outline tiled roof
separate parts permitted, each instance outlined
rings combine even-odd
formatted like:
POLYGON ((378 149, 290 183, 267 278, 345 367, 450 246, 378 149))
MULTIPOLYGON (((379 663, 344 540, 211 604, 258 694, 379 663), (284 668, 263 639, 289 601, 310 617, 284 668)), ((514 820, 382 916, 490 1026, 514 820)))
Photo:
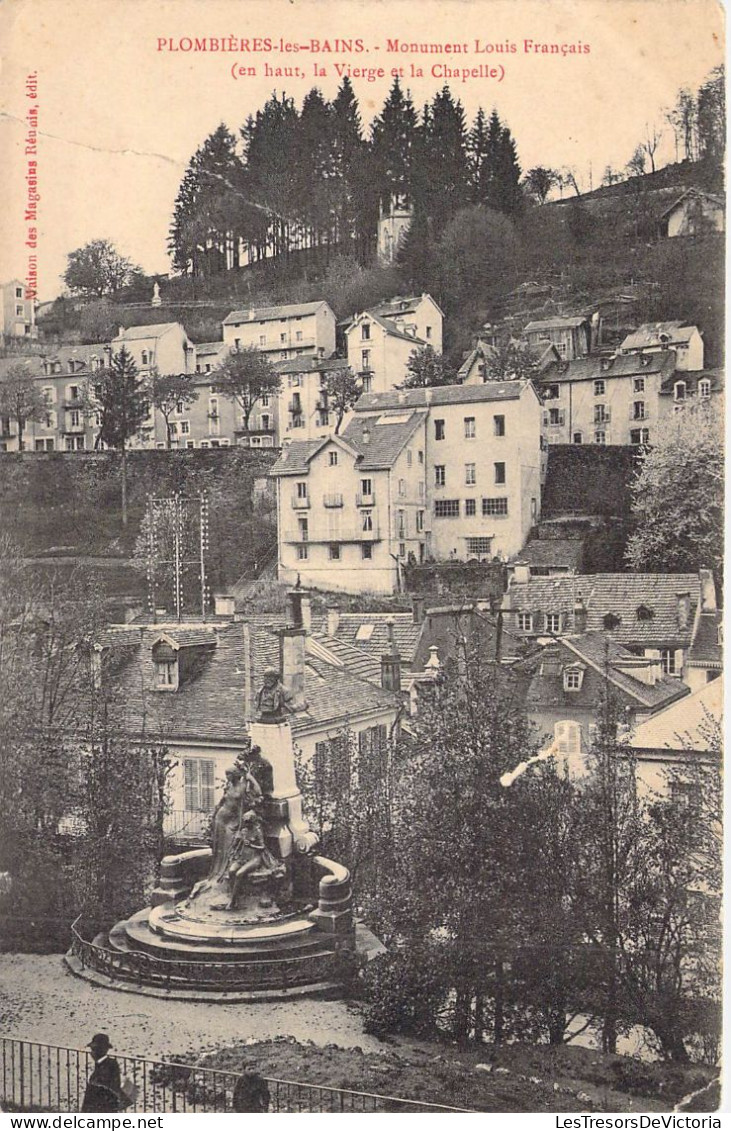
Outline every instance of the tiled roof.
POLYGON ((527 542, 522 551, 511 560, 515 562, 527 563, 532 567, 563 567, 574 570, 579 568, 582 561, 584 543, 582 539, 534 539, 527 542))
POLYGON ((196 356, 208 355, 211 354, 216 355, 223 350, 228 348, 227 344, 222 341, 216 341, 204 343, 199 343, 195 345, 196 356))
POLYGON ((380 686, 381 680, 381 668, 380 659, 349 643, 343 639, 329 636, 323 633, 317 633, 308 639, 308 648, 311 641, 321 646, 334 662, 340 664, 353 674, 372 683, 380 686))
POLYGON ((561 612, 572 614, 577 599, 581 597, 587 608, 587 631, 604 631, 604 617, 610 613, 620 618, 620 623, 612 631, 612 637, 617 643, 651 647, 687 647, 691 643, 695 614, 700 598, 700 582, 697 574, 615 574, 572 575, 549 578, 533 578, 523 583, 512 582, 506 594, 504 607, 527 612, 561 612), (680 628, 678 616, 678 593, 690 592, 690 611, 686 627, 680 628), (643 605, 652 615, 648 620, 638 619, 638 611, 643 605))
POLYGON ((725 384, 725 371, 719 368, 705 370, 671 372, 662 382, 659 395, 666 396, 674 396, 674 388, 677 381, 683 381, 686 386, 686 393, 691 396, 697 394, 699 381, 704 380, 710 380, 712 393, 723 391, 725 384))
POLYGON ((686 661, 692 666, 721 666, 723 661, 723 649, 719 641, 719 629, 722 623, 722 614, 717 611, 712 612, 702 612, 699 617, 695 637, 686 661))
POLYGON ((650 323, 644 324, 625 338, 620 346, 620 350, 640 349, 652 346, 683 344, 688 342, 693 332, 697 330, 696 325, 688 325, 678 320, 650 323))
MULTIPOLYGON (((217 647, 204 650, 200 661, 177 691, 155 691, 156 674, 152 657, 152 644, 160 635, 160 626, 152 625, 138 629, 141 645, 139 651, 115 676, 115 685, 125 706, 127 726, 136 730, 144 723, 147 733, 158 734, 171 741, 198 740, 220 743, 241 741, 247 737, 246 694, 249 689, 249 716, 254 717, 255 701, 266 668, 279 667, 279 640, 277 629, 283 625, 284 617, 256 616, 246 620, 216 623, 217 647)), ((305 666, 305 689, 306 709, 290 716, 294 734, 319 725, 330 728, 346 726, 350 720, 376 710, 396 709, 398 703, 394 695, 342 668, 307 654, 305 666)), ((177 629, 178 637, 185 633, 198 634, 201 629, 177 629)), ((214 635, 211 627, 202 631, 214 635)))
POLYGON ((121 334, 114 337, 113 342, 118 342, 140 340, 148 338, 159 338, 169 331, 178 328, 180 324, 176 322, 169 322, 144 325, 139 325, 128 327, 123 329, 121 334))
POLYGON ((721 723, 723 718, 723 679, 717 678, 699 690, 638 726, 630 738, 629 745, 635 749, 650 750, 687 750, 709 752, 713 751, 716 743, 712 741, 714 723, 721 723))
POLYGON ((577 328, 589 320, 584 316, 576 316, 556 317, 543 320, 537 320, 529 322, 524 328, 523 334, 544 331, 542 330, 577 328))
POLYGON ((303 355, 299 357, 274 363, 275 370, 281 374, 298 374, 312 372, 321 372, 348 368, 347 359, 333 357, 325 359, 308 355, 303 355))
POLYGON ((238 310, 232 311, 223 321, 223 325, 242 324, 248 322, 259 322, 280 320, 313 314, 326 304, 323 299, 315 302, 238 310))
POLYGON ((400 454, 404 446, 424 420, 424 414, 419 412, 410 412, 407 419, 402 422, 386 423, 383 416, 364 421, 353 418, 342 434, 342 438, 360 453, 358 467, 362 470, 376 470, 391 467, 400 454), (370 438, 366 441, 363 434, 366 423, 370 438))
POLYGON ((604 361, 597 357, 588 357, 549 365, 535 381, 541 387, 552 384, 640 376, 644 377, 660 373, 663 380, 671 378, 675 371, 676 355, 674 350, 646 355, 644 361, 637 355, 620 355, 604 361))
POLYGON ((662 675, 652 686, 620 669, 623 659, 630 664, 638 658, 611 640, 603 633, 587 633, 555 641, 518 664, 518 668, 531 673, 527 694, 528 707, 579 709, 594 712, 599 704, 602 687, 607 679, 626 704, 640 712, 660 710, 665 705, 688 694, 688 688, 678 680, 662 675), (580 665, 584 668, 584 678, 579 690, 565 690, 563 680, 564 668, 580 665))
POLYGON ((519 399, 524 390, 529 386, 530 382, 522 380, 491 381, 481 385, 452 385, 364 394, 356 403, 354 411, 358 413, 397 409, 418 408, 451 404, 465 404, 519 399))
POLYGON ((661 218, 664 218, 688 198, 696 198, 701 197, 712 202, 722 209, 725 203, 724 198, 719 195, 705 192, 694 187, 691 187, 684 192, 661 214, 661 218))
POLYGON ((412 613, 375 612, 377 613, 341 613, 335 637, 375 658, 380 662, 380 658, 389 651, 388 621, 393 619, 393 629, 395 645, 403 663, 410 667, 414 660, 423 629, 423 625, 414 624, 412 613), (356 638, 359 630, 372 625, 371 633, 363 632, 360 639, 356 638))
POLYGON ((157 630, 160 637, 164 636, 168 640, 172 642, 173 646, 180 648, 200 646, 215 646, 217 642, 216 633, 213 628, 182 628, 178 626, 158 626, 157 630))
POLYGON ((420 295, 416 296, 403 296, 397 295, 392 298, 377 304, 369 309, 368 313, 374 313, 386 318, 392 318, 394 315, 415 313, 424 296, 420 295))
MULTIPOLYGON (((414 335, 406 333, 398 324, 378 314, 369 309, 362 317, 367 317, 373 320, 385 330, 390 336, 413 343, 414 347, 418 348, 426 346, 428 343, 414 335)), ((358 324, 358 319, 352 325, 358 324)))
POLYGON ((309 468, 309 461, 315 453, 327 443, 328 439, 318 439, 305 441, 295 441, 282 447, 281 454, 268 473, 273 476, 283 475, 306 474, 309 468))

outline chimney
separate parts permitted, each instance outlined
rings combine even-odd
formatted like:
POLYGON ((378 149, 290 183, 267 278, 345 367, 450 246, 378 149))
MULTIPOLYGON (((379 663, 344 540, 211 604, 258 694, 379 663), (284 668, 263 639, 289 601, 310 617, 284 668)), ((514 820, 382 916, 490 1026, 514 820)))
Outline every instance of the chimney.
POLYGON ((367 422, 364 422, 362 429, 362 440, 363 444, 367 445, 369 443, 371 434, 369 426, 367 422))
POLYGON ((299 629, 304 628, 303 609, 302 605, 304 596, 300 588, 296 587, 287 591, 287 603, 288 627, 299 629))
POLYGON ((306 708, 305 691, 305 656, 306 634, 304 627, 287 627, 279 631, 280 641, 280 668, 283 686, 287 694, 291 708, 296 711, 306 708))
POLYGON ((426 597, 414 595, 411 600, 412 606, 412 620, 414 625, 420 625, 424 623, 426 611, 426 597))
POLYGON ((701 611, 706 612, 715 612, 717 608, 715 584, 712 571, 706 568, 698 570, 701 593, 701 611))
POLYGON ((339 608, 336 606, 327 606, 327 635, 334 638, 337 634, 339 623, 339 608))
POLYGON ((216 616, 233 617, 235 612, 235 599, 233 595, 214 594, 214 611, 216 616))
POLYGON ((690 593, 686 591, 676 593, 677 601, 677 608, 678 628, 683 629, 688 628, 690 617, 690 593))
POLYGON ((388 618, 387 625, 389 644, 388 653, 381 656, 381 682, 383 689, 395 692, 401 692, 401 665, 400 657, 396 648, 393 629, 394 623, 392 618, 388 618))
POLYGON ((530 579, 530 565, 525 562, 515 562, 513 565, 513 579, 516 584, 526 584, 530 579))
POLYGON ((576 600, 574 607, 574 632, 577 634, 582 634, 586 632, 587 624, 587 618, 588 614, 586 606, 581 595, 579 595, 576 600))
POLYGON ((309 595, 303 594, 301 597, 301 607, 302 625, 307 633, 311 633, 312 629, 312 615, 311 600, 309 595))
POLYGON ((118 337, 122 337, 124 334, 124 330, 125 330, 124 326, 119 325, 118 330, 118 337))

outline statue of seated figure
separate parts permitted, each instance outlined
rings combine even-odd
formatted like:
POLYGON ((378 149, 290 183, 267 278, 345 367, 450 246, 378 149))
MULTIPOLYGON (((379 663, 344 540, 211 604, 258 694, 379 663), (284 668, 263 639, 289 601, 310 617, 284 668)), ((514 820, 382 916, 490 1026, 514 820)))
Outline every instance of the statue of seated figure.
POLYGON ((250 810, 241 817, 241 827, 234 835, 229 856, 228 875, 231 891, 229 909, 236 909, 240 895, 246 887, 260 884, 270 879, 283 876, 286 871, 284 863, 277 860, 265 845, 261 820, 254 810, 250 810))

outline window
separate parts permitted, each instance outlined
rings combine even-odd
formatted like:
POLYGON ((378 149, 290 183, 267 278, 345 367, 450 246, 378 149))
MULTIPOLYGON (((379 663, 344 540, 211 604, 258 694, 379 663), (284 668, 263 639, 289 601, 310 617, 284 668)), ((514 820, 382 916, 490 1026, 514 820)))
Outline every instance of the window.
POLYGON ((557 384, 551 384, 547 387, 546 394, 546 399, 560 399, 560 386, 557 384))
POLYGON ((466 540, 466 546, 468 554, 475 555, 489 555, 491 551, 491 543, 492 539, 489 537, 468 537, 466 540))
POLYGON ((369 478, 361 479, 361 495, 368 496, 372 495, 372 480, 369 478))
POLYGON ((581 668, 566 668, 563 674, 563 686, 565 691, 576 691, 580 690, 582 686, 584 673, 581 668))
POLYGON ((363 560, 372 560, 372 544, 368 542, 361 544, 361 554, 363 560))
POLYGON ((583 443, 583 436, 582 432, 578 431, 573 433, 572 442, 579 445, 583 443))
POLYGON ((465 517, 472 517, 476 516, 476 501, 473 497, 465 500, 465 517))
POLYGON ((362 377, 362 389, 365 394, 371 392, 372 386, 372 377, 365 373, 362 377))
POLYGON ((424 526, 424 510, 417 510, 416 515, 416 533, 418 534, 423 532, 424 526))
POLYGON ((296 485, 297 497, 299 499, 307 499, 308 495, 307 490, 307 483, 303 481, 298 481, 296 485))
POLYGON ((200 811, 209 812, 213 810, 215 803, 215 761, 210 759, 183 758, 184 769, 185 809, 189 811, 200 811))
POLYGON ((296 341, 300 343, 303 339, 303 332, 298 330, 297 332, 296 330, 296 341))
POLYGON ((363 323, 361 327, 361 336, 362 340, 370 340, 371 334, 371 327, 369 323, 363 323))
POLYGON ((640 605, 636 611, 637 620, 643 622, 648 622, 654 619, 654 610, 645 605, 640 605))
POLYGON ((180 431, 182 435, 190 435, 190 423, 187 419, 180 422, 180 431))
POLYGON ((604 395, 606 390, 605 381, 601 379, 594 381, 594 396, 604 395))
POLYGON ((341 556, 339 544, 329 544, 329 559, 335 561, 339 561, 341 556))
POLYGON ((688 782, 672 781, 670 784, 670 800, 672 804, 678 808, 691 813, 698 813, 701 805, 701 795, 700 786, 696 783, 688 782))
POLYGON ((329 451, 329 466, 334 467, 332 466, 337 466, 338 462, 338 451, 329 451))
POLYGON ((261 427, 263 431, 268 431, 270 427, 270 418, 269 414, 262 414, 261 419, 261 427))
POLYGON ((302 561, 308 559, 308 544, 299 544, 297 547, 297 556, 298 560, 302 561))
POLYGON ((434 421, 435 427, 435 440, 440 441, 445 439, 445 421, 442 419, 437 419, 434 421))
POLYGON ((554 731, 554 740, 557 752, 568 755, 581 753, 581 726, 577 722, 568 720, 555 723, 554 731))
POLYGON ((178 676, 177 662, 173 660, 155 661, 156 683, 158 688, 173 689, 177 688, 178 676))
POLYGON ((15 290, 15 295, 17 299, 21 299, 23 294, 22 289, 22 287, 16 287, 15 290))
POLYGON ((470 439, 475 438, 476 434, 475 421, 475 417, 464 417, 464 437, 470 439))
POLYGON ((368 349, 361 351, 361 358, 362 368, 365 372, 370 369, 371 359, 371 351, 368 349))
POLYGON ((373 526, 372 512, 369 510, 362 511, 362 531, 367 532, 372 532, 373 526))
POLYGON ((16 316, 18 317, 22 317, 24 313, 24 308, 22 304, 17 304, 16 307, 16 316))
POLYGON ((70 423, 71 427, 78 427, 80 424, 80 412, 77 410, 72 410, 70 414, 70 423))
POLYGON ((599 430, 594 433, 594 442, 599 445, 603 445, 606 444, 606 432, 603 430, 599 430))
POLYGON ((68 388, 68 395, 69 399, 74 401, 79 399, 79 387, 75 385, 69 385, 68 388))
POLYGON ((446 470, 445 465, 435 465, 435 486, 440 487, 444 487, 446 484, 446 470))
POLYGON ((565 418, 564 413, 562 410, 555 408, 550 408, 548 415, 548 423, 552 426, 559 426, 563 424, 565 418))
POLYGON ((465 485, 476 485, 476 465, 473 463, 465 463, 465 485))
POLYGON ((506 482, 506 466, 504 462, 496 462, 494 465, 494 481, 496 485, 504 485, 506 482))
POLYGON ((645 381, 644 377, 635 377, 633 383, 633 391, 636 393, 643 393, 645 390, 645 381))
POLYGON ((406 536, 406 524, 405 513, 403 510, 399 510, 397 515, 398 527, 398 535, 399 539, 404 539, 406 536))
POLYGON ((630 440, 631 444, 636 445, 645 444, 649 443, 649 428, 642 428, 640 429, 632 429, 630 432, 630 440))
POLYGON ((561 629, 561 613, 546 613, 545 622, 546 631, 552 633, 559 633, 561 629))
POLYGON ((664 648, 660 650, 660 657, 665 674, 673 676, 679 674, 678 665, 678 655, 676 650, 671 648, 664 648))
POLYGON ((265 408, 269 406, 270 400, 268 393, 261 396, 260 402, 261 406, 265 408))
POLYGON ((404 558, 406 555, 406 550, 405 543, 401 542, 399 544, 399 557, 404 558))
POLYGON ((683 381, 677 381, 674 386, 674 400, 677 402, 685 401, 686 397, 686 383, 683 381))
POLYGON ((532 613, 524 613, 518 613, 517 624, 519 630, 528 632, 532 631, 533 623, 532 613))
POLYGON ((633 420, 644 420, 646 415, 645 406, 645 402, 641 400, 633 402, 633 420))
POLYGON ((141 350, 141 363, 144 367, 148 365, 148 350, 141 350))
POLYGON ((604 404, 597 404, 594 408, 594 422, 595 424, 607 422, 611 417, 604 404))
POLYGON ((698 396, 703 399, 708 399, 711 394, 711 382, 707 379, 701 379, 698 384, 698 396))
POLYGON ((621 618, 617 615, 611 612, 605 614, 602 621, 604 629, 609 631, 613 631, 618 628, 621 622, 621 618))
POLYGON ((259 338, 259 345, 262 346, 266 345, 266 335, 260 335, 259 338))
POLYGON ((460 511, 460 501, 457 499, 449 500, 436 500, 434 504, 434 515, 438 518, 454 518, 459 517, 460 511))
POLYGON ((423 465, 424 461, 424 454, 423 450, 418 450, 417 455, 417 457, 419 465, 423 465))
POLYGON ((303 543, 308 541, 308 518, 298 518, 298 527, 300 539, 303 543))
POLYGON ((496 415, 493 417, 494 425, 494 432, 495 436, 505 436, 505 415, 496 415))
POLYGON ((178 432, 178 424, 175 422, 171 422, 169 426, 169 431, 171 436, 177 436, 178 432))
POLYGON ((482 498, 482 513, 483 517, 491 516, 494 517, 507 517, 508 513, 508 499, 504 498, 482 498))
POLYGON ((406 452, 407 460, 407 467, 411 467, 413 463, 413 454, 411 449, 407 449, 407 454, 406 452))
POLYGON ((398 495, 401 497, 405 496, 406 492, 406 486, 404 478, 400 478, 398 482, 398 495))

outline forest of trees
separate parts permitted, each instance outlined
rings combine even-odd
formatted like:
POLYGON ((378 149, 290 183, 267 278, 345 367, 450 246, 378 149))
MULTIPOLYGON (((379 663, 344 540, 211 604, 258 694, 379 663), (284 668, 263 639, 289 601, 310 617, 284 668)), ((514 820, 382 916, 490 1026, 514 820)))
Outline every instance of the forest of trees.
POLYGON ((488 118, 481 108, 469 129, 462 106, 445 85, 420 112, 396 79, 367 137, 351 82, 345 77, 334 100, 329 102, 313 87, 298 110, 292 98, 275 93, 236 135, 222 123, 197 151, 188 166, 176 200, 169 245, 175 271, 206 278, 249 263, 303 251, 319 264, 326 264, 336 251, 366 263, 373 255, 379 209, 395 199, 413 208, 415 233, 427 232, 436 239, 461 208, 482 204, 511 216, 521 212, 524 199, 515 141, 495 110, 488 118))

